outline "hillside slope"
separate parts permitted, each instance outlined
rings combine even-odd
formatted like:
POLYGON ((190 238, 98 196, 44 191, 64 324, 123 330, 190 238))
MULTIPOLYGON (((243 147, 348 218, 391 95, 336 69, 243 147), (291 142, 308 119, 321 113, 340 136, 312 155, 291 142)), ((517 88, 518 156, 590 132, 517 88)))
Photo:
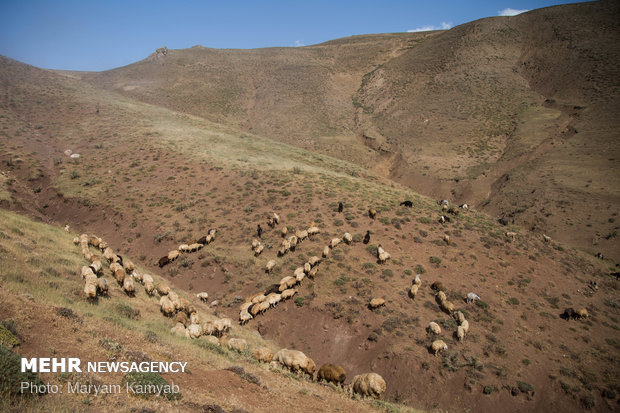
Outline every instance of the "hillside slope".
POLYGON ((620 201, 617 134, 618 90, 618 2, 601 1, 545 8, 516 16, 483 19, 440 32, 356 36, 307 47, 246 50, 217 50, 200 47, 156 53, 141 62, 102 73, 74 74, 95 85, 142 101, 198 116, 359 164, 431 197, 471 203, 489 213, 594 253, 620 260, 616 218, 620 201), (592 211, 605 211, 599 218, 592 211))
MULTIPOLYGON (((583 254, 558 241, 544 242, 542 238, 510 225, 515 238, 504 235, 507 229, 477 210, 463 211, 445 224, 437 222, 442 211, 438 203, 357 165, 252 134, 95 87, 70 76, 58 75, 5 59, 0 66, 4 100, 0 106, 0 158, 3 174, 0 201, 4 207, 60 227, 69 224, 73 233, 90 232, 99 235, 145 270, 157 275, 188 296, 205 290, 218 305, 204 310, 207 315, 237 317, 240 302, 278 282, 346 231, 353 235, 352 245, 340 244, 321 265, 316 277, 298 286, 298 295, 232 331, 244 337, 262 336, 278 347, 301 349, 319 364, 332 361, 345 367, 349 383, 353 375, 374 370, 387 380, 386 399, 417 408, 456 410, 475 407, 477 411, 581 411, 584 407, 613 412, 618 405, 618 280, 607 275, 614 267, 583 254), (441 280, 450 301, 467 316, 471 328, 462 343, 455 336, 456 324, 451 315, 442 312, 429 285, 441 280), (157 260, 183 243, 199 239, 210 227, 218 230, 217 240, 199 252, 185 255, 161 270, 157 260), (305 229, 314 221, 322 232, 282 257, 277 257, 281 228, 305 229), (428 349, 434 338, 425 329, 431 320, 440 323, 448 351, 435 357, 428 349), (567 321, 559 317, 565 307, 586 308, 590 318, 567 321), (261 235, 266 250, 256 258, 250 247, 259 223, 267 230, 261 235), (422 285, 415 300, 406 295, 417 272, 422 276, 422 285), (367 305, 372 297, 384 297, 386 306, 372 312, 367 305), (377 246, 381 246, 393 256, 386 264, 377 263, 377 246), (265 223, 275 210, 283 221, 272 231, 265 223), (463 298, 473 290, 484 300, 468 305, 463 298), (263 268, 269 259, 277 260, 277 269, 267 275, 263 268), (67 148, 81 154, 77 162, 62 154, 67 148), (375 220, 368 216, 369 206, 379 211, 375 220), (372 240, 366 245, 360 241, 368 230, 372 240), (406 199, 412 202, 411 208, 399 204, 406 199), (343 202, 344 211, 337 212, 338 202, 343 202)), ((12 246, 2 251, 2 282, 11 285, 8 295, 19 296, 34 285, 46 292, 37 275, 39 260, 28 262, 28 237, 5 225, 12 246), (16 275, 12 263, 24 264, 16 275)), ((154 300, 140 296, 126 304, 135 307, 164 334, 172 325, 153 309, 154 300)), ((62 240, 38 241, 45 262, 53 245, 74 261, 77 251, 66 234, 62 240)), ((83 315, 98 311, 82 295, 78 279, 66 303, 83 315)), ((232 407, 231 394, 197 392, 196 403, 217 403, 232 407)), ((20 298, 6 298, 7 317, 20 321, 20 298)), ((302 381, 290 403, 300 405, 311 392, 302 381)), ((355 410, 345 398, 343 404, 320 393, 328 405, 355 410)), ((254 389, 242 388, 242 406, 251 406, 254 389)), ((62 266, 57 277, 69 282, 76 277, 67 266, 62 266)), ((186 385, 201 387, 191 377, 186 385)), ((285 403, 275 398, 267 407, 285 403)), ((340 401, 340 392, 328 393, 340 401)), ((28 310, 39 314, 44 307, 28 310)))

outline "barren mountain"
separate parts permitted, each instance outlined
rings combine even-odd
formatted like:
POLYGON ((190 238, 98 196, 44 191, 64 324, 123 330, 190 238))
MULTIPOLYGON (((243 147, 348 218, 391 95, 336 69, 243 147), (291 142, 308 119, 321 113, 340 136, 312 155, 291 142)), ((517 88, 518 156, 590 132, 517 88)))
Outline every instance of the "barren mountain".
POLYGON ((217 50, 200 47, 154 54, 140 62, 114 70, 84 76, 90 83, 149 103, 221 122, 281 141, 355 162, 430 196, 471 203, 489 213, 595 253, 620 258, 616 219, 620 184, 618 169, 617 121, 619 80, 617 62, 620 57, 618 3, 602 1, 545 8, 513 17, 487 18, 440 32, 356 36, 307 47, 248 50, 217 50))
MULTIPOLYGON (((355 411, 468 410, 486 412, 617 410, 619 403, 620 313, 615 262, 594 258, 594 250, 614 258, 618 252, 615 219, 619 205, 616 131, 617 81, 613 66, 618 28, 615 4, 600 2, 543 9, 512 18, 488 18, 443 32, 359 36, 296 49, 216 50, 197 47, 187 50, 160 50, 142 62, 103 73, 54 72, 0 57, 0 315, 3 346, 9 329, 19 342, 11 351, 24 356, 80 357, 87 360, 188 359, 192 374, 164 376, 182 384, 182 400, 143 400, 130 395, 96 396, 47 395, 35 400, 2 400, 0 406, 17 410, 238 411, 355 411), (161 314, 158 295, 149 296, 139 283, 134 298, 122 292, 105 261, 103 276, 110 284, 110 296, 91 300, 85 297, 79 268, 88 263, 71 240, 83 232, 102 237, 112 249, 195 305, 202 320, 226 317, 237 320, 241 303, 297 270, 347 231, 353 240, 330 248, 315 277, 302 280, 293 299, 282 302, 241 326, 235 322, 227 337, 245 338, 251 347, 300 349, 318 364, 335 363, 347 370, 347 385, 356 374, 375 371, 387 381, 383 401, 353 400, 336 386, 324 386, 280 368, 257 362, 248 351, 236 352, 200 339, 176 337, 169 331, 176 323, 161 314), (158 259, 205 235, 209 229, 217 229, 216 240, 160 269, 158 259), (447 298, 469 321, 468 333, 459 341, 455 315, 441 307, 432 282, 442 282, 447 298), (315 224, 321 231, 280 257, 283 227, 291 234, 315 224), (438 199, 472 203, 470 210, 443 211, 438 199), (589 316, 561 318, 566 308, 585 309, 589 316), (430 346, 438 338, 449 347, 435 357, 430 346), (214 305, 199 302, 196 292, 206 291, 214 305), (250 245, 255 238, 266 247, 256 256, 250 245), (370 299, 384 297, 386 305, 371 310, 370 299), (273 229, 266 223, 275 211, 282 220, 273 229), (410 289, 417 273, 422 284, 413 298, 410 289), (379 246, 392 256, 385 262, 378 261, 379 246), (442 328, 438 335, 427 330, 432 320, 442 328), (482 299, 469 304, 464 297, 476 292, 482 299), (268 260, 277 262, 271 274, 264 270, 268 260), (506 227, 497 222, 499 215, 508 218, 506 227)), ((80 378, 97 382, 120 382, 121 374, 80 378)), ((77 378, 50 374, 42 378, 58 385, 77 378)))

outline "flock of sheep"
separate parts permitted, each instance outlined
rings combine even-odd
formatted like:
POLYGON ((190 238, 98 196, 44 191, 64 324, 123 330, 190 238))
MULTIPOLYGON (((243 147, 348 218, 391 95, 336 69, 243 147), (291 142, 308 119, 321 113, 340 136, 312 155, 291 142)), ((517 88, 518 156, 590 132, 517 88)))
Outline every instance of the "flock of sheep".
MULTIPOLYGON (((100 249, 109 263, 110 271, 125 293, 131 297, 135 295, 135 280, 143 284, 148 295, 152 297, 156 292, 160 297, 160 309, 164 316, 172 318, 177 323, 170 330, 172 334, 192 339, 202 338, 214 345, 219 345, 240 353, 250 350, 247 341, 241 338, 228 337, 224 335, 232 328, 232 319, 223 318, 201 323, 196 307, 173 291, 166 284, 161 283, 155 287, 152 276, 138 272, 132 262, 115 253, 104 240, 94 235, 83 234, 73 240, 74 244, 81 246, 84 257, 90 262, 90 266, 83 266, 81 272, 84 283, 84 291, 87 299, 93 300, 99 295, 108 295, 109 290, 107 281, 103 276, 103 268, 100 255, 91 253, 90 246, 100 249)), ((315 372, 317 381, 326 381, 342 387, 347 374, 341 366, 326 363, 316 372, 316 364, 301 351, 282 349, 274 354, 268 347, 260 347, 251 351, 251 355, 258 361, 268 363, 273 367, 282 367, 301 374, 308 374, 313 381, 315 372)), ((354 377, 351 384, 344 387, 348 392, 378 398, 386 391, 386 384, 382 377, 375 373, 365 373, 354 377)), ((292 297, 297 291, 290 288, 279 289, 289 285, 294 285, 301 281, 309 271, 305 271, 309 265, 316 267, 322 260, 317 257, 312 257, 307 264, 295 273, 296 277, 286 277, 286 281, 277 285, 280 294, 270 295, 264 302, 273 303, 274 295, 284 299, 292 297)), ((215 231, 211 230, 207 236, 195 244, 205 245, 215 239, 215 231)), ((176 252, 189 252, 195 250, 193 246, 182 244, 176 252)), ((202 292, 195 295, 205 303, 208 299, 208 293, 202 292)), ((329 244, 334 246, 338 244, 334 242, 329 244)))
POLYGON ((216 230, 214 229, 210 229, 207 235, 202 237, 195 242, 190 244, 182 244, 175 250, 171 250, 167 255, 160 258, 158 262, 159 267, 161 268, 177 259, 182 253, 190 253, 198 251, 210 243, 215 240, 216 230))
MULTIPOLYGON (((322 258, 313 256, 301 266, 295 269, 292 276, 283 277, 279 283, 271 285, 265 291, 250 295, 240 307, 239 322, 243 325, 257 316, 274 307, 281 301, 294 297, 298 291, 294 287, 301 284, 306 277, 313 278, 317 275, 322 258)), ((320 229, 313 222, 308 229, 295 231, 295 235, 283 240, 277 256, 282 256, 289 251, 293 251, 303 240, 320 233, 320 229)), ((351 244, 353 239, 351 234, 345 233, 342 238, 333 238, 323 251, 322 257, 328 257, 332 249, 343 241, 347 244, 351 244)), ((276 267, 276 260, 269 260, 264 268, 268 274, 276 267)), ((275 213, 268 223, 272 228, 279 223, 279 216, 275 213)), ((252 249, 258 256, 257 249, 263 245, 255 238, 252 243, 252 249)), ((287 227, 283 227, 280 234, 285 238, 288 231, 287 227)))
POLYGON ((106 279, 102 278, 103 272, 103 268, 100 255, 91 253, 89 246, 97 248, 103 253, 103 257, 108 261, 110 272, 124 292, 129 296, 135 296, 135 280, 144 285, 146 293, 150 296, 154 294, 155 288, 154 280, 151 275, 139 273, 132 262, 115 253, 104 240, 94 235, 82 234, 73 240, 74 244, 81 246, 82 253, 86 259, 90 262, 90 266, 86 266, 82 267, 81 275, 84 282, 84 293, 88 299, 94 299, 99 295, 108 295, 109 286, 106 279))

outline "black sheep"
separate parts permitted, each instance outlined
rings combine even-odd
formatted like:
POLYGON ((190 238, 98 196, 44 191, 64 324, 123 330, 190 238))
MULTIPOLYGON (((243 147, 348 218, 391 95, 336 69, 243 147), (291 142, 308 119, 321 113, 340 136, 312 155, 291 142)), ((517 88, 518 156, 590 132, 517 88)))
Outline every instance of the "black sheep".
POLYGON ((206 245, 207 244, 206 237, 207 236, 205 236, 201 237, 199 240, 195 241, 200 244, 206 245))
POLYGON ((168 256, 163 256, 165 257, 160 258, 158 264, 160 268, 161 268, 170 262, 168 256))
POLYGON ((370 233, 369 229, 366 233, 364 238, 363 241, 364 244, 368 244, 370 240, 370 233))
POLYGON ((260 225, 261 224, 258 224, 257 231, 258 237, 260 238, 262 234, 263 230, 260 225))
POLYGON ((560 315, 560 317, 566 320, 575 319, 577 318, 577 315, 574 309, 572 308, 566 308, 564 312, 560 315))
POLYGON ((342 202, 340 202, 338 206, 338 211, 339 213, 344 211, 343 210, 344 207, 342 202))
POLYGON ((279 290, 280 285, 278 284, 273 284, 265 291, 264 295, 268 295, 272 293, 277 293, 281 292, 279 290))
POLYGON ((400 206, 403 206, 411 208, 413 205, 412 201, 408 200, 402 202, 401 201, 400 206))

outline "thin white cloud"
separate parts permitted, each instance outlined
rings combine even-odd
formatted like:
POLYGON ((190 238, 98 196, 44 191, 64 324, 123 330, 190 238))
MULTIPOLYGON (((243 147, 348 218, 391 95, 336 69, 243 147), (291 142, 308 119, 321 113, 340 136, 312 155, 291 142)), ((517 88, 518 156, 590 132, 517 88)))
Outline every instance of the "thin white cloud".
POLYGON ((442 30, 447 30, 451 28, 453 23, 449 22, 443 22, 438 26, 428 25, 413 29, 408 30, 408 32, 421 32, 425 31, 442 30))
POLYGON ((498 12, 498 15, 501 16, 514 16, 528 11, 530 11, 526 9, 522 10, 519 10, 510 8, 506 8, 498 12))
POLYGON ((301 42, 303 41, 297 40, 296 40, 294 44, 294 47, 301 47, 306 45, 301 42))

